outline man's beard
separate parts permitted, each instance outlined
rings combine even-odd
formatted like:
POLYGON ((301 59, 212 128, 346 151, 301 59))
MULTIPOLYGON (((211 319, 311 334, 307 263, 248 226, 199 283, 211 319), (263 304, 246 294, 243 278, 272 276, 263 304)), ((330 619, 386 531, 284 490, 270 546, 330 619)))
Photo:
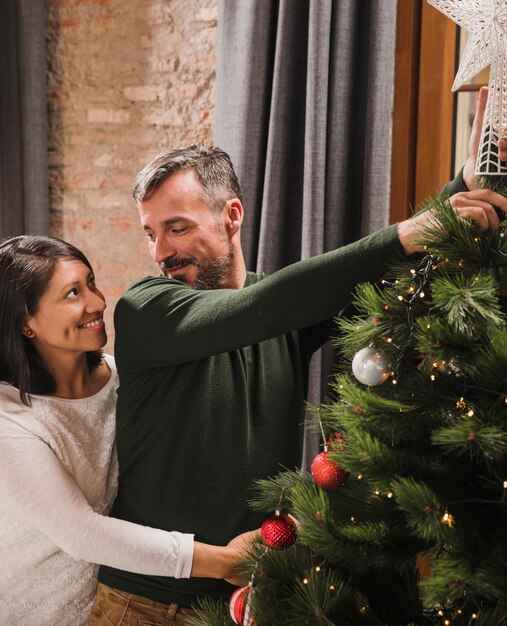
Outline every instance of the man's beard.
POLYGON ((197 277, 191 286, 197 290, 210 290, 219 288, 219 283, 226 275, 235 257, 235 250, 232 244, 228 243, 228 247, 227 254, 218 259, 212 260, 203 265, 199 266, 199 271, 197 277))
MULTIPOLYGON (((186 280, 184 276, 178 276, 176 279, 187 284, 191 287, 197 290, 211 290, 219 288, 219 283, 226 275, 235 257, 235 250, 233 245, 227 241, 227 252, 222 257, 199 264, 194 257, 189 257, 184 260, 185 264, 197 266, 198 270, 197 276, 191 284, 186 280)), ((178 259, 167 260, 159 264, 163 273, 171 270, 171 266, 173 267, 181 265, 182 260, 178 259)))

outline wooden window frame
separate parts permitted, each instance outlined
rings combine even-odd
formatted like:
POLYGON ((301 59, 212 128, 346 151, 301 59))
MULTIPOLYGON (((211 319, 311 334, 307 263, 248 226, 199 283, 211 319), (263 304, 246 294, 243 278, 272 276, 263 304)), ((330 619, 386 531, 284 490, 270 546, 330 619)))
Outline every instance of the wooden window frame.
POLYGON ((402 0, 398 2, 397 19, 392 155, 391 164, 391 199, 390 222, 394 223, 404 219, 420 207, 425 199, 434 195, 451 177, 453 149, 454 95, 451 90, 456 66, 457 28, 454 23, 424 0, 402 0))

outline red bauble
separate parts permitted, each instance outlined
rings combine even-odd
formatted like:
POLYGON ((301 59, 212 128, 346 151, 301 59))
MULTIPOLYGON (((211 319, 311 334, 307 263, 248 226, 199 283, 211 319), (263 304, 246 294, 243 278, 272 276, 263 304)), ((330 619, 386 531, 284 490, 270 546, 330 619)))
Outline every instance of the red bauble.
POLYGON ((236 589, 233 593, 229 601, 229 605, 230 615, 235 624, 242 626, 255 626, 255 621, 252 615, 250 600, 251 586, 246 586, 236 589))
POLYGON ((264 543, 269 547, 273 549, 289 547, 296 542, 297 536, 297 525, 289 515, 281 514, 265 520, 261 527, 261 537, 264 543))
POLYGON ((342 469, 336 462, 329 458, 329 454, 326 450, 318 454, 312 462, 311 469, 312 477, 317 484, 325 489, 335 489, 344 485, 347 481, 349 477, 349 473, 342 469))

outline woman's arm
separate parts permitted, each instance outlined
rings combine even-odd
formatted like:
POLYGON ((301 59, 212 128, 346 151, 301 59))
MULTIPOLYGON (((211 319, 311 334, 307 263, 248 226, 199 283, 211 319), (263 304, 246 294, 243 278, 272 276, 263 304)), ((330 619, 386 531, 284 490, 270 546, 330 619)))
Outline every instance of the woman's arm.
POLYGON ((32 433, 10 420, 1 417, 0 422, 0 508, 25 525, 36 528, 55 544, 74 558, 148 575, 183 577, 200 576, 218 578, 232 578, 234 565, 241 557, 242 551, 250 534, 245 534, 244 538, 223 547, 194 543, 193 535, 160 530, 101 515, 93 510, 76 483, 47 444, 32 433))

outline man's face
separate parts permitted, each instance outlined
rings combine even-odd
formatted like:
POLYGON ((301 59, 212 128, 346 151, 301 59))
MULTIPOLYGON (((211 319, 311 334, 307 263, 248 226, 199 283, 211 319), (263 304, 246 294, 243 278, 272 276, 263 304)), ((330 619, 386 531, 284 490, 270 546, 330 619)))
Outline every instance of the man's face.
POLYGON ((227 234, 225 211, 218 217, 201 197, 202 187, 193 171, 186 169, 171 176, 160 185, 149 199, 138 204, 141 222, 148 242, 151 255, 165 276, 178 279, 197 289, 210 289, 227 287, 235 255, 233 246, 227 234))

